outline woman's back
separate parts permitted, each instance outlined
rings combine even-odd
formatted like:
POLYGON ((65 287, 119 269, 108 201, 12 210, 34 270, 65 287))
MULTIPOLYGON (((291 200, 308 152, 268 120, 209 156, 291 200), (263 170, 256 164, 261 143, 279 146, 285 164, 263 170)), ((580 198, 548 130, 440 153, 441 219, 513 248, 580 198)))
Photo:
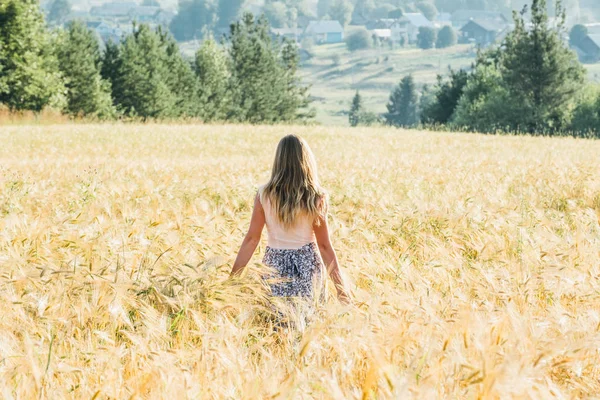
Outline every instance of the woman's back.
POLYGON ((262 198, 261 203, 264 210, 265 218, 265 223, 267 228, 268 238, 268 246, 275 249, 298 249, 309 243, 315 242, 315 236, 313 226, 313 219, 307 215, 299 215, 294 224, 288 228, 280 221, 272 204, 267 196, 259 196, 262 198))

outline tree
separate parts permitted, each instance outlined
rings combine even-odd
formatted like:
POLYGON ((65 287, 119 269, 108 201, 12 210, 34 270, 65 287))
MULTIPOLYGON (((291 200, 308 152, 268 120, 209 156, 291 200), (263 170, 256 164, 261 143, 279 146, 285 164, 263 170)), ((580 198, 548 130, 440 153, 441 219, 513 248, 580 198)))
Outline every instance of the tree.
POLYGON ((355 6, 353 10, 352 17, 352 24, 361 25, 365 24, 372 19, 373 13, 375 9, 375 4, 373 0, 365 0, 363 1, 358 1, 355 6))
POLYGON ((519 105, 521 110, 513 128, 532 133, 547 133, 551 134, 560 130, 568 124, 569 110, 584 80, 585 71, 574 54, 563 42, 565 13, 558 2, 557 7, 558 22, 556 27, 551 26, 548 19, 545 0, 532 0, 530 21, 526 22, 523 15, 514 14, 515 27, 505 39, 500 65, 503 82, 514 103, 519 105))
POLYGON ((353 10, 352 4, 347 0, 335 0, 333 4, 330 6, 328 14, 332 20, 336 20, 344 27, 350 22, 353 10))
POLYGON ((395 11, 395 7, 390 4, 381 4, 374 9, 373 14, 372 14, 375 19, 384 19, 389 18, 389 14, 394 11, 395 11))
POLYGON ((395 19, 399 19, 403 17, 404 12, 402 8, 396 8, 388 13, 388 18, 395 19))
POLYGON ((228 27, 231 23, 235 22, 239 18, 241 9, 244 2, 244 0, 219 0, 218 7, 218 23, 220 27, 228 27))
POLYGON ((583 40, 588 34, 588 30, 586 26, 579 24, 572 26, 569 36, 569 42, 571 46, 579 46, 580 44, 583 40))
POLYGON ((231 78, 228 83, 232 101, 228 115, 228 119, 241 122, 260 123, 273 123, 281 121, 302 121, 313 117, 312 109, 307 111, 309 105, 308 88, 301 85, 297 73, 299 58, 296 44, 285 39, 281 42, 272 42, 268 22, 264 16, 257 20, 247 12, 240 21, 232 25, 228 47, 230 62, 231 78))
POLYGON ((450 26, 444 26, 439 32, 437 38, 436 44, 436 48, 445 48, 450 47, 456 45, 457 41, 457 36, 455 30, 450 26))
POLYGON ((317 5, 317 17, 321 19, 325 17, 329 14, 329 10, 331 6, 332 2, 332 0, 318 0, 317 5))
POLYGON ((417 46, 422 49, 429 49, 433 48, 436 42, 436 32, 434 28, 427 27, 421 26, 418 33, 417 38, 417 46))
POLYGON ((416 125, 418 122, 418 96, 412 75, 408 75, 403 78, 398 86, 392 91, 387 108, 388 112, 384 116, 387 124, 399 127, 410 127, 416 125))
POLYGON ((179 9, 178 13, 173 19, 170 25, 170 29, 176 39, 180 41, 185 41, 197 38, 201 38, 207 30, 211 30, 215 25, 217 17, 217 6, 214 0, 179 0, 179 9))
POLYGON ((67 0, 54 0, 51 5, 48 16, 48 20, 56 25, 60 25, 64 23, 71 12, 71 3, 67 0))
POLYGON ((345 40, 348 50, 352 52, 360 50, 368 49, 372 47, 373 41, 371 36, 367 30, 363 28, 359 28, 349 35, 347 36, 345 40))
POLYGON ((263 10, 271 26, 275 28, 282 28, 286 27, 288 20, 287 8, 285 4, 281 2, 272 2, 267 4, 266 4, 263 10))
POLYGON ((353 98, 351 108, 349 112, 349 122, 352 127, 358 126, 360 122, 360 117, 363 112, 364 114, 364 108, 363 104, 362 99, 358 90, 353 98))
POLYGON ((101 59, 100 47, 95 35, 82 22, 72 22, 59 43, 58 56, 60 68, 66 80, 67 100, 66 112, 75 116, 91 116, 101 118, 110 118, 116 114, 112 104, 110 85, 107 81, 102 79, 100 71, 101 59))
POLYGON ((431 21, 435 20, 436 17, 438 13, 438 11, 434 4, 431 3, 426 1, 421 1, 416 4, 417 9, 429 20, 431 21))
POLYGON ((600 138, 600 88, 597 86, 593 86, 589 85, 581 95, 573 112, 573 116, 570 128, 571 132, 575 133, 576 135, 583 136, 591 135, 597 138, 600 138))
POLYGON ((468 80, 468 73, 463 70, 454 71, 450 69, 450 79, 445 82, 441 75, 438 75, 438 80, 435 91, 434 100, 428 107, 422 110, 421 115, 421 121, 425 124, 431 124, 442 125, 447 123, 451 120, 468 80))
POLYGON ((0 5, 0 103, 4 104, 13 110, 30 110, 38 112, 47 107, 62 108, 64 104, 65 87, 45 24, 36 0, 4 0, 0 5))
POLYGON ((197 51, 195 59, 195 72, 199 79, 199 92, 198 96, 200 104, 200 109, 199 116, 205 121, 214 121, 225 120, 230 107, 227 89, 230 76, 227 56, 224 50, 211 37, 204 41, 201 48, 197 51))

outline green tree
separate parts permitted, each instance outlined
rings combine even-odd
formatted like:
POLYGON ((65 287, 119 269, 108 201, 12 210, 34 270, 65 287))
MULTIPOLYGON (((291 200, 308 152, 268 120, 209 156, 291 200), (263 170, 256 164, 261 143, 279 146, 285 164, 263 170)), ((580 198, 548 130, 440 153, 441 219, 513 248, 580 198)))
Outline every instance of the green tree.
POLYGON ((364 112, 364 107, 361 95, 358 90, 353 98, 351 107, 349 113, 349 120, 350 126, 355 127, 360 124, 360 117, 364 112))
POLYGON ((287 26, 288 20, 288 12, 287 8, 285 4, 281 2, 271 2, 266 4, 263 10, 271 26, 275 28, 283 28, 287 26))
POLYGON ((352 24, 364 24, 368 22, 372 17, 373 13, 375 9, 375 4, 374 0, 366 0, 362 1, 358 1, 355 6, 353 10, 352 17, 352 24))
POLYGON ((396 19, 400 19, 403 16, 404 12, 402 8, 395 8, 395 9, 389 12, 388 14, 388 18, 396 19))
POLYGON ((172 21, 170 25, 170 29, 176 39, 180 41, 185 41, 203 37, 204 33, 214 28, 217 18, 217 5, 215 0, 179 0, 179 9, 178 13, 172 21))
POLYGON ((436 17, 438 13, 438 11, 434 4, 431 3, 426 1, 423 1, 416 3, 416 7, 427 19, 431 21, 435 20, 436 17))
POLYGON ((600 139, 600 87, 596 85, 589 85, 581 94, 577 100, 577 104, 573 112, 573 116, 570 128, 571 132, 579 136, 592 136, 600 139))
POLYGON ((71 3, 67 0, 54 0, 51 5, 48 16, 48 21, 57 25, 60 25, 64 23, 71 12, 71 3))
POLYGON ((421 111, 421 121, 425 124, 443 125, 448 123, 452 117, 466 85, 469 77, 468 73, 462 70, 454 71, 450 69, 450 76, 448 81, 444 81, 443 77, 438 74, 438 81, 435 90, 434 101, 426 108, 421 111))
POLYGON ((429 49, 433 48, 436 42, 436 30, 433 28, 422 26, 419 29, 417 36, 417 46, 422 49, 429 49))
POLYGON ((197 51, 195 59, 195 70, 199 80, 199 95, 200 109, 199 116, 205 121, 214 121, 225 120, 230 107, 227 89, 230 75, 227 56, 224 50, 211 37, 204 41, 201 48, 197 51))
POLYGON ((328 14, 332 20, 336 20, 344 27, 350 22, 353 10, 352 4, 347 0, 335 0, 329 8, 328 14))
POLYGON ((101 54, 99 44, 94 33, 81 22, 74 22, 69 25, 68 29, 59 41, 58 56, 60 68, 65 77, 67 93, 67 105, 64 111, 75 116, 91 116, 101 118, 109 118, 115 116, 115 110, 112 104, 110 84, 100 76, 101 54))
POLYGON ((532 133, 553 133, 562 129, 568 124, 569 110, 584 81, 585 71, 574 54, 564 43, 562 39, 564 32, 564 13, 559 2, 556 7, 559 16, 556 28, 549 23, 545 0, 532 0, 530 21, 526 22, 523 15, 514 13, 515 28, 506 37, 500 63, 501 72, 504 84, 510 95, 513 102, 520 105, 521 111, 513 127, 532 133))
POLYGON ((58 66, 58 62, 37 1, 33 0, 5 0, 0 3, 0 102, 6 105, 13 110, 32 110, 38 112, 47 107, 62 108, 65 100, 65 89, 63 79, 58 66))
POLYGON ((359 28, 346 37, 345 41, 347 46, 348 50, 352 52, 371 48, 373 44, 373 40, 371 36, 367 30, 363 28, 359 28))
POLYGON ((416 125, 418 122, 418 95, 412 74, 404 77, 396 88, 395 87, 390 95, 389 102, 387 105, 388 112, 384 115, 386 122, 389 125, 400 127, 410 127, 416 125))
POLYGON ((456 45, 457 41, 457 36, 455 30, 450 26, 444 26, 439 32, 437 38, 436 44, 436 48, 445 48, 450 47, 456 45))
POLYGON ((389 14, 394 11, 395 11, 395 7, 393 5, 389 4, 381 4, 374 9, 372 14, 374 19, 384 19, 389 18, 389 14))
POLYGON ((245 14, 241 20, 231 26, 230 43, 228 43, 231 76, 229 88, 232 101, 227 119, 243 122, 258 123, 273 123, 281 121, 300 121, 312 118, 313 114, 309 109, 308 88, 300 85, 297 73, 299 58, 296 44, 286 40, 282 43, 272 42, 267 19, 263 16, 257 20, 250 14, 245 14))
POLYGON ((571 29, 569 35, 569 41, 571 46, 579 46, 580 44, 583 40, 588 34, 588 30, 586 26, 579 24, 575 24, 571 29))
POLYGON ((228 27, 231 23, 235 22, 239 18, 241 10, 244 0, 219 0, 218 7, 218 22, 219 26, 224 27, 228 27))

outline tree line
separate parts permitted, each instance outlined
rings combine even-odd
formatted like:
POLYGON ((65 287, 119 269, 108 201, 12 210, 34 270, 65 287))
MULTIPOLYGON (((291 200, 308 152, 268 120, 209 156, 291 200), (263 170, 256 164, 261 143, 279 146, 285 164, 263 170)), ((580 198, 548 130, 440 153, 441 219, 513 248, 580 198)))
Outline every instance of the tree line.
POLYGON ((61 110, 71 116, 106 119, 123 117, 145 119, 197 118, 206 121, 227 121, 257 123, 273 123, 285 121, 304 121, 312 118, 314 113, 309 107, 308 88, 301 85, 297 73, 299 59, 297 47, 292 41, 271 39, 267 20, 247 14, 230 26, 230 32, 222 44, 208 37, 192 60, 184 59, 173 36, 160 28, 152 29, 145 24, 135 26, 132 33, 123 37, 119 43, 109 42, 103 49, 95 33, 81 22, 73 22, 64 29, 49 31, 36 0, 9 0, 0 4, 0 103, 14 111, 30 110, 38 112, 48 107, 61 110))
MULTIPOLYGON (((470 70, 451 71, 446 79, 438 75, 438 81, 434 88, 424 87, 419 96, 413 77, 407 75, 392 92, 387 106, 388 112, 381 117, 384 123, 395 126, 410 127, 419 125, 445 127, 449 129, 489 133, 506 132, 554 135, 567 134, 582 136, 594 135, 600 138, 600 87, 586 81, 586 72, 573 51, 568 48, 565 26, 565 13, 559 2, 556 6, 558 19, 551 23, 548 16, 546 0, 532 0, 529 19, 524 12, 513 14, 515 26, 499 46, 480 52, 470 70)), ((355 97, 349 118, 351 125, 373 124, 373 117, 355 97)))

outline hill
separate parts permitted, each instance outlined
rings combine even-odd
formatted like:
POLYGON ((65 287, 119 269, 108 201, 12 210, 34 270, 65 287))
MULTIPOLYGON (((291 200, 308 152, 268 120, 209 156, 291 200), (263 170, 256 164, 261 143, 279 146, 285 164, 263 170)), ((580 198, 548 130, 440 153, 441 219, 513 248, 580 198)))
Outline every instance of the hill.
POLYGON ((116 124, 4 127, 0 132, 0 304, 4 304, 0 326, 0 394, 17 398, 166 398, 174 393, 183 398, 584 398, 600 393, 598 337, 600 290, 598 259, 600 195, 600 141, 438 133, 381 129, 116 124), (309 327, 294 333, 273 333, 257 279, 264 241, 244 281, 225 281, 246 229, 256 188, 267 179, 277 141, 285 133, 303 134, 316 152, 323 184, 330 192, 333 239, 344 274, 355 297, 355 307, 344 308, 330 298, 309 327))

